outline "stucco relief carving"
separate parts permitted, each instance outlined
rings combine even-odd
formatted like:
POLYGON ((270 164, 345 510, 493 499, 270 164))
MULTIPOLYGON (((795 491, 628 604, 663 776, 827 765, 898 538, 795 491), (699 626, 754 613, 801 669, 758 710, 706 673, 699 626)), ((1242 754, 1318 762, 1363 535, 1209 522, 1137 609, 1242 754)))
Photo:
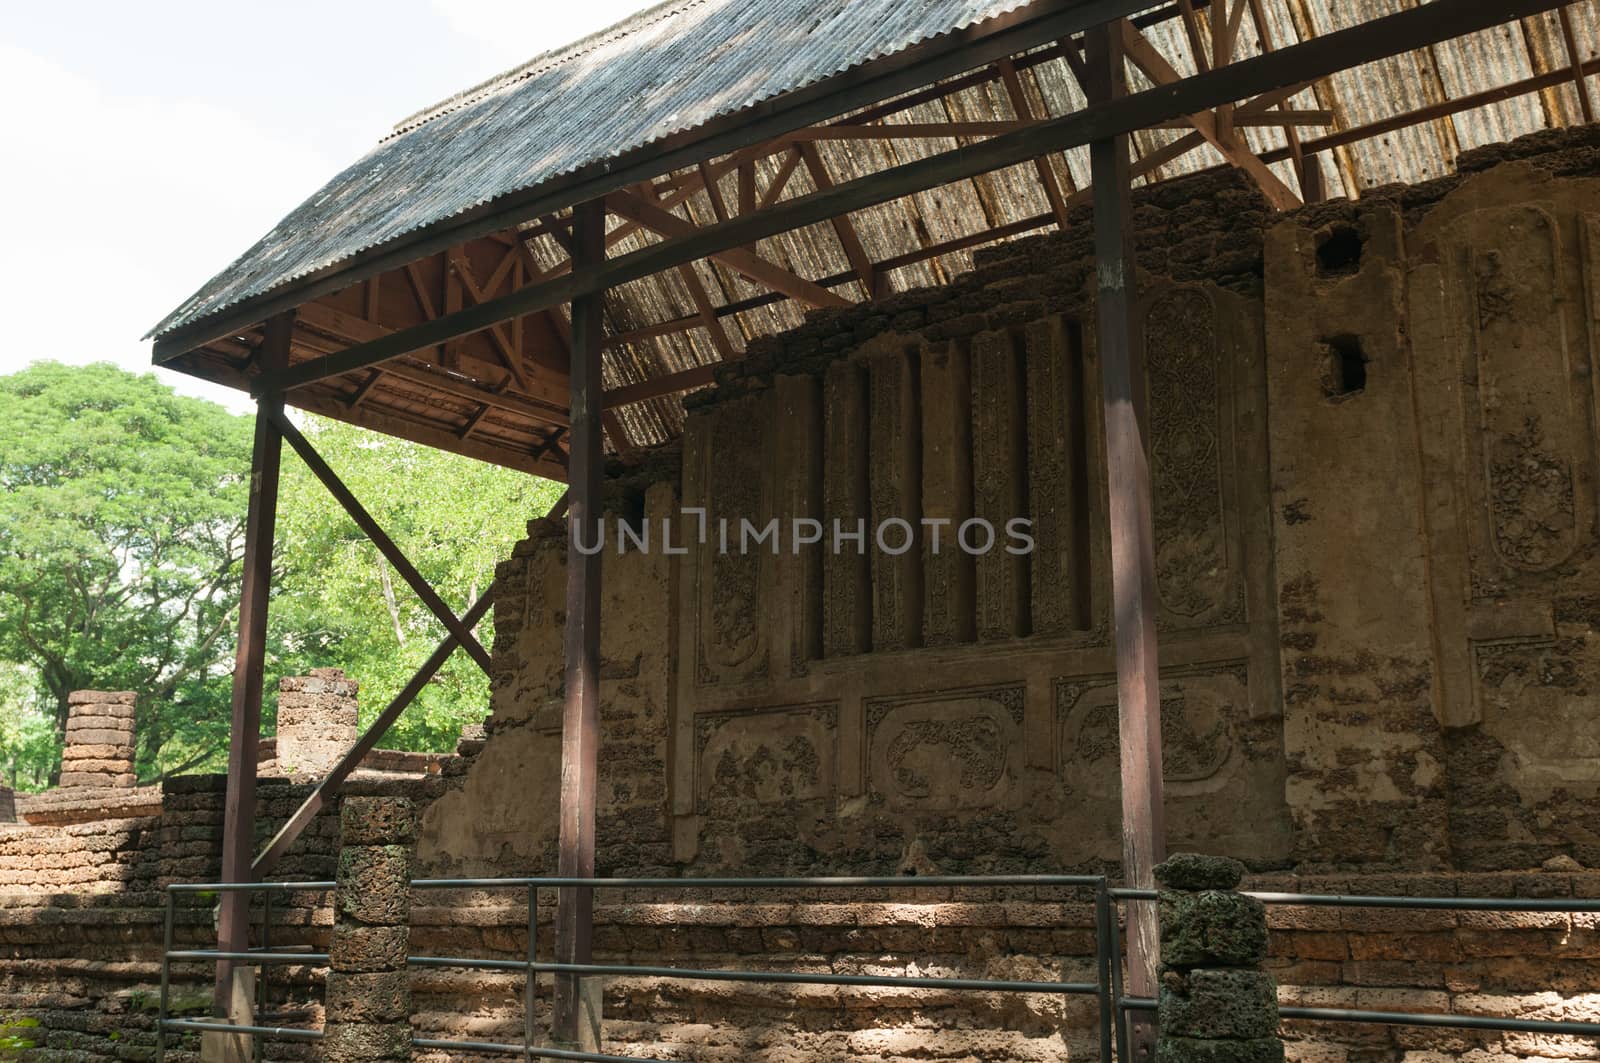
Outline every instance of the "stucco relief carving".
POLYGON ((1002 807, 1021 762, 1023 687, 1018 685, 867 700, 866 774, 872 791, 883 796, 892 808, 937 811, 1002 807))
POLYGON ((1468 295, 1472 349, 1467 378, 1474 385, 1476 430, 1468 434, 1479 441, 1480 494, 1486 529, 1486 549, 1475 550, 1472 591, 1476 598, 1505 593, 1504 581, 1521 573, 1547 573, 1572 557, 1580 541, 1576 464, 1586 454, 1584 417, 1572 382, 1563 286, 1566 282, 1559 231, 1552 215, 1537 205, 1524 204, 1473 213, 1465 222, 1462 284, 1468 295))
POLYGON ((1232 422, 1227 368, 1219 341, 1215 308, 1209 294, 1197 288, 1172 288, 1153 297, 1144 313, 1158 594, 1169 624, 1233 623, 1244 619, 1243 589, 1230 543, 1230 519, 1237 506, 1232 487, 1232 422))
POLYGON ((701 494, 685 493, 706 509, 707 542, 697 548, 696 595, 698 599, 696 677, 701 685, 763 677, 768 669, 766 640, 762 625, 767 577, 767 554, 759 550, 741 551, 736 547, 742 519, 759 526, 767 510, 765 485, 770 467, 765 419, 756 405, 721 410, 697 436, 692 452, 698 460, 701 494), (721 521, 726 520, 732 549, 720 549, 721 521))
POLYGON ((1517 755, 1512 776, 1527 783, 1551 785, 1600 782, 1600 701, 1590 691, 1589 661, 1578 642, 1544 636, 1474 641, 1472 648, 1473 666, 1484 729, 1517 755))
MULTIPOLYGON (((1161 712, 1164 776, 1169 793, 1178 796, 1204 794, 1224 787, 1239 770, 1244 754, 1239 728, 1249 719, 1247 662, 1239 661, 1187 670, 1164 679, 1161 685, 1161 712)), ((1065 785, 1107 798, 1118 794, 1119 726, 1115 676, 1058 679, 1055 684, 1057 765, 1065 785)))
POLYGON ((738 709, 696 714, 694 785, 697 813, 706 814, 714 800, 729 799, 762 805, 833 798, 837 771, 837 702, 755 709, 738 709))

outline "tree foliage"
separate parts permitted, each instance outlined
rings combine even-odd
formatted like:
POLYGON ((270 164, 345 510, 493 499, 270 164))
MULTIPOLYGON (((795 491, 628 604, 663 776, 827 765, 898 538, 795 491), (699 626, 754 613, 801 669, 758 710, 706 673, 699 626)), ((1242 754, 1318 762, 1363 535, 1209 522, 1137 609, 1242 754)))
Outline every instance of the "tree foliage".
MULTIPOLYGON (((71 689, 131 689, 139 694, 135 736, 141 779, 177 770, 217 769, 225 760, 252 421, 208 402, 177 396, 151 374, 135 375, 109 365, 70 367, 44 362, 0 379, 0 771, 25 784, 40 763, 53 775, 71 689)), ((320 666, 340 666, 362 683, 363 718, 375 716, 444 635, 444 630, 307 469, 285 447, 269 626, 267 731, 275 708, 275 678, 320 666)), ((560 494, 556 484, 310 416, 302 430, 458 615, 492 582, 495 565, 560 494)), ((472 659, 458 651, 382 743, 392 748, 447 749, 464 723, 480 720, 487 712, 488 683, 472 659)), ((485 621, 478 634, 486 646, 493 635, 485 621)))
MULTIPOLYGON (((280 674, 297 674, 316 666, 340 666, 360 681, 363 724, 381 712, 447 632, 310 472, 291 455, 286 455, 278 530, 280 575, 270 623, 280 674)), ((303 433, 457 616, 491 585, 496 565, 526 533, 527 521, 547 511, 560 495, 561 485, 322 418, 308 417, 303 433)), ((464 723, 482 722, 488 707, 488 680, 467 653, 457 651, 384 739, 386 748, 451 749, 464 723)), ((486 618, 476 632, 486 648, 492 640, 492 621, 486 618)))
POLYGON ((177 396, 150 374, 135 375, 105 364, 74 368, 44 361, 0 380, 0 658, 33 666, 58 730, 65 725, 68 692, 79 688, 129 689, 142 695, 137 730, 139 759, 150 769, 172 767, 207 752, 226 730, 226 683, 217 682, 231 643, 247 486, 239 455, 249 450, 249 424, 213 404, 177 396))

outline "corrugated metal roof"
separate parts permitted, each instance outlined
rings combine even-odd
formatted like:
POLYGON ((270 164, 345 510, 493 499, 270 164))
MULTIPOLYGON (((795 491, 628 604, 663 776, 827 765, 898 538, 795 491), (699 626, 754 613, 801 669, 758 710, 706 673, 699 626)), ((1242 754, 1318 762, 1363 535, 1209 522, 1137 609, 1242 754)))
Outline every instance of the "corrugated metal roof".
MULTIPOLYGON (((499 195, 685 128, 947 29, 1029 6, 1019 0, 692 0, 678 0, 541 59, 402 122, 396 133, 297 211, 160 326, 169 330, 499 195)), ((1356 135, 1366 125, 1564 69, 1568 61, 1558 16, 1553 12, 1336 74, 1286 100, 1286 108, 1329 111, 1330 125, 1299 127, 1293 134, 1320 158, 1327 194, 1357 197, 1376 185, 1419 182, 1451 172, 1458 152, 1583 119, 1573 80, 1548 77, 1544 89, 1373 135, 1356 135)), ((848 216, 872 262, 925 255, 886 274, 885 293, 932 285, 971 267, 971 250, 928 250, 1009 223, 1050 224, 1050 208, 1032 163, 929 190, 848 216)), ((1380 17, 1419 0, 1247 0, 1234 58, 1245 58, 1380 17)), ((386 375, 362 401, 367 408, 458 435, 475 422, 478 437, 523 453, 547 437, 548 427, 499 410, 476 422, 473 406, 386 375)), ((805 309, 719 263, 691 265, 737 354, 749 340, 801 325, 805 309)), ((715 363, 722 357, 707 328, 696 326, 608 346, 604 361, 605 387, 616 388, 715 363)), ((1020 117, 992 67, 955 89, 876 106, 882 124, 1010 121, 1020 117)), ((762 240, 755 250, 770 261, 856 301, 867 296, 835 231, 823 223, 762 240)), ((607 292, 607 334, 613 336, 696 316, 696 300, 676 270, 607 292)), ((846 182, 967 143, 952 137, 886 138, 815 141, 832 180, 846 182)), ((1058 48, 1019 57, 1016 67, 1033 118, 1060 117, 1087 104, 1058 48)), ((618 412, 636 445, 666 441, 681 430, 682 405, 670 396, 622 406, 618 412)), ((1273 170, 1290 189, 1300 189, 1283 126, 1240 126, 1245 142, 1258 153, 1275 152, 1273 170)), ((1142 30, 1180 74, 1197 68, 1185 25, 1173 17, 1142 30)), ((1600 47, 1600 0, 1581 0, 1568 8, 1582 62, 1593 62, 1600 47)), ((1080 148, 1042 160, 1068 194, 1089 185, 1088 152, 1080 148)), ((1204 145, 1165 162, 1139 180, 1165 180, 1222 164, 1217 151, 1204 145)), ((567 251, 541 224, 523 231, 529 253, 541 271, 566 263, 567 251)), ((755 163, 757 188, 768 195, 790 151, 781 141, 755 163)), ((1134 153, 1142 160, 1185 134, 1181 129, 1153 129, 1134 134, 1134 153)), ((710 197, 699 188, 673 211, 698 226, 717 220, 710 197)), ((336 414, 363 386, 359 375, 318 384, 336 414)), ((781 201, 811 193, 817 185, 802 164, 775 195, 781 201)), ((615 257, 655 244, 661 237, 638 229, 610 246, 615 257)), ((695 185, 701 173, 691 167, 657 175, 658 189, 695 185)), ((717 184, 726 203, 737 202, 737 176, 729 171, 717 184)), ((498 372, 477 377, 481 388, 517 392, 498 372)), ((1196 29, 1209 50, 1209 11, 1201 8, 1196 29)), ((391 298, 405 283, 383 286, 391 298)))
POLYGON ((416 116, 284 219, 275 229, 151 330, 155 336, 463 211, 798 89, 856 66, 1029 5, 1026 0, 672 0, 560 50, 416 116))

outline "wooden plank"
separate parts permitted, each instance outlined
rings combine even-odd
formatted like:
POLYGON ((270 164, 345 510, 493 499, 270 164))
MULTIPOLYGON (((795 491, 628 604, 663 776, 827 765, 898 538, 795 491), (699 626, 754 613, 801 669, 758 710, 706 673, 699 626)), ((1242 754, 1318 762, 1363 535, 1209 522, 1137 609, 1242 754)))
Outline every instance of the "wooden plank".
MULTIPOLYGON (((846 307, 852 305, 849 301, 741 247, 721 249, 707 256, 721 262, 752 280, 816 307, 846 307)), ((658 206, 647 203, 631 192, 618 192, 606 197, 605 204, 611 211, 661 235, 669 237, 687 237, 704 230, 658 206)), ((722 221, 720 225, 736 224, 731 221, 722 221)))
MULTIPOLYGON (((251 870, 256 878, 262 878, 276 866, 315 817, 338 792, 347 778, 373 749, 403 712, 432 679, 459 644, 454 634, 448 634, 412 677, 306 798, 255 860, 251 870)), ((492 585, 489 590, 463 614, 462 623, 470 629, 477 625, 493 602, 495 589, 492 585)))
MULTIPOLYGON (((221 873, 225 883, 250 882, 256 818, 256 769, 258 758, 266 634, 282 445, 277 422, 283 403, 282 392, 270 392, 258 398, 246 521, 238 636, 233 675, 227 785, 225 799, 221 873)), ((238 952, 248 949, 250 892, 225 891, 221 894, 218 930, 219 951, 238 952)), ((287 366, 293 329, 292 313, 269 318, 258 357, 265 371, 287 366)), ((233 1005, 233 963, 218 961, 213 999, 215 1015, 228 1019, 233 1005)))
MULTIPOLYGON (((1108 484, 1121 775, 1123 879, 1128 886, 1153 887, 1152 869, 1164 855, 1162 755, 1156 625, 1155 557, 1150 475, 1143 431, 1142 389, 1136 382, 1141 348, 1129 188, 1128 140, 1124 134, 1090 144, 1093 195, 1098 359, 1100 363, 1108 484)), ((1149 903, 1130 903, 1128 921, 1128 993, 1134 996, 1156 996, 1159 931, 1156 909, 1149 903)), ((1113 24, 1091 35, 1087 62, 1093 99, 1109 102, 1125 91, 1122 28, 1113 24)), ((1154 1028, 1147 1015, 1135 1015, 1132 1022, 1132 1060, 1153 1059, 1154 1028)))
POLYGON ((1241 99, 1295 85, 1338 71, 1501 23, 1509 18, 1554 7, 1557 0, 1508 0, 1491 10, 1476 0, 1434 0, 1423 7, 1407 9, 1172 84, 1157 87, 1034 124, 1027 129, 901 165, 674 238, 605 262, 581 276, 570 275, 532 286, 462 311, 451 319, 434 320, 259 381, 256 386, 290 388, 381 362, 508 319, 571 301, 576 295, 641 279, 666 269, 934 187, 1027 161, 1042 153, 1064 150, 1241 99))
MULTIPOLYGON (((603 459, 601 443, 601 365, 604 288, 576 298, 573 305, 573 353, 571 371, 571 442, 568 463, 569 536, 564 644, 564 699, 561 756, 558 874, 565 877, 592 877, 594 873, 599 734, 599 666, 602 551, 582 552, 580 542, 597 543, 602 516, 599 508, 603 459)), ((592 953, 593 889, 568 887, 558 891, 554 946, 558 963, 590 963, 592 953)), ((597 200, 578 206, 574 229, 574 264, 577 272, 593 270, 604 258, 605 202, 597 200)), ((582 990, 579 977, 557 974, 551 1037, 568 1045, 580 1042, 582 990)))
POLYGON ((487 675, 490 671, 490 656, 471 632, 470 628, 460 620, 405 556, 398 546, 297 428, 280 410, 273 415, 278 431, 290 444, 313 474, 323 485, 429 609, 477 662, 487 675))

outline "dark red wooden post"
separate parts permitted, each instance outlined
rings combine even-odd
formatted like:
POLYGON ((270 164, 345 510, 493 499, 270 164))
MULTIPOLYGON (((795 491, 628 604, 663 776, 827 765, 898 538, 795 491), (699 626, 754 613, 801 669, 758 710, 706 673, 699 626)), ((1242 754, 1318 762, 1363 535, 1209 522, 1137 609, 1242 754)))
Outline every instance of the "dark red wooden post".
MULTIPOLYGON (((1137 356, 1141 349, 1129 192, 1128 138, 1124 135, 1091 143, 1097 294, 1098 349, 1101 366, 1108 475, 1114 621, 1118 686, 1124 878, 1130 886, 1153 886, 1152 869, 1164 857, 1163 788, 1156 613, 1157 605, 1150 473, 1143 429, 1145 422, 1137 356)), ((1146 902, 1129 907, 1128 988, 1131 996, 1155 996, 1155 966, 1159 951, 1157 912, 1146 902)), ((1094 100, 1110 100, 1125 93, 1125 69, 1118 21, 1089 32, 1088 64, 1094 100)), ((1150 1059, 1155 1045, 1150 1018, 1136 1014, 1131 1033, 1134 1063, 1150 1059)))
MULTIPOLYGON (((568 877, 592 877, 595 869, 596 798, 599 733, 599 644, 601 552, 580 553, 577 543, 597 544, 600 520, 598 508, 602 462, 601 371, 603 289, 575 299, 572 308, 572 352, 570 372, 570 451, 568 465, 568 548, 564 653, 565 657, 560 803, 559 874, 568 877)), ((554 943, 558 962, 589 963, 591 958, 593 891, 589 888, 564 888, 559 893, 554 943)), ((575 276, 603 261, 605 209, 599 200, 575 207, 573 260, 575 276)), ((580 1044, 584 1026, 582 979, 572 975, 556 976, 553 1037, 562 1042, 580 1044)))
MULTIPOLYGON (((282 393, 267 393, 258 398, 245 535, 239 628, 232 688, 231 724, 221 872, 222 882, 250 882, 255 840, 257 767, 266 633, 282 439, 275 419, 282 409, 282 393)), ((225 891, 220 899, 219 950, 242 951, 248 947, 250 893, 225 891)), ((259 356, 262 373, 280 373, 288 364, 294 315, 287 313, 268 319, 259 356)), ((218 961, 213 1005, 218 1016, 228 1016, 233 1002, 233 963, 218 961)))

